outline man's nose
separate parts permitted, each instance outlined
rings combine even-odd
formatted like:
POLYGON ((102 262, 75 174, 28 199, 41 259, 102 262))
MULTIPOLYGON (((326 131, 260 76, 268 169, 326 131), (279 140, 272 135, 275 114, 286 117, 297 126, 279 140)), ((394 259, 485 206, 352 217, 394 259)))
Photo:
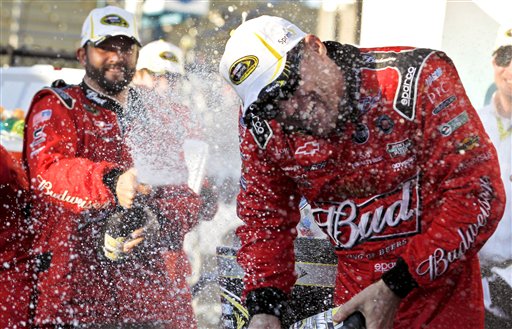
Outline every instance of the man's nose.
POLYGON ((122 50, 120 49, 114 49, 110 51, 109 52, 109 60, 114 61, 119 61, 122 57, 122 50))

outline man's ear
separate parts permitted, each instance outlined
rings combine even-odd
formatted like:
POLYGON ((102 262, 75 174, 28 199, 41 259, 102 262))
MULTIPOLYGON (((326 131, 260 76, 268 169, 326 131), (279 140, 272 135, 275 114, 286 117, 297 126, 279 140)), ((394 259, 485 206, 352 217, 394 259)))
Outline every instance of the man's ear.
POLYGON ((80 64, 85 67, 86 63, 86 51, 87 53, 86 47, 80 47, 82 48, 78 48, 76 52, 76 57, 80 64))
POLYGON ((304 39, 305 45, 308 47, 321 55, 325 55, 327 53, 327 49, 323 43, 316 35, 308 34, 304 39))

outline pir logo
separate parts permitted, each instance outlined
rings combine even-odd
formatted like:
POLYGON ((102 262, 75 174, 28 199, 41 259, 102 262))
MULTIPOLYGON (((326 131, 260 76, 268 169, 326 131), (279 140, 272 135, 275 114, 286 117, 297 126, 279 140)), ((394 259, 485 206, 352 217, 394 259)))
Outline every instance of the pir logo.
POLYGON ((366 200, 355 200, 351 199, 339 202, 316 203, 319 208, 311 209, 317 225, 333 240, 337 249, 350 249, 357 245, 366 241, 371 241, 392 239, 414 235, 420 232, 420 221, 419 208, 420 210, 418 175, 402 183, 393 190, 383 194, 376 195, 366 200))
POLYGON ((233 84, 238 85, 248 78, 251 73, 257 68, 259 61, 257 57, 252 55, 248 55, 250 56, 245 56, 239 59, 232 64, 230 68, 229 73, 230 79, 233 84))
POLYGON ((129 26, 128 22, 123 18, 118 15, 112 14, 110 15, 105 16, 101 19, 101 23, 105 25, 110 25, 117 26, 121 27, 128 28, 129 26))

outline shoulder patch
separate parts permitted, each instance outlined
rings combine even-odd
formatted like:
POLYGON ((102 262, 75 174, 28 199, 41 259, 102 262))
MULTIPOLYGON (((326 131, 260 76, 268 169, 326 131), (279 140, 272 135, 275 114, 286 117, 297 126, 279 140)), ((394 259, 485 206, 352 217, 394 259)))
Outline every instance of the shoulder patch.
POLYGON ((250 131, 253 136, 255 141, 260 149, 265 149, 273 135, 272 129, 266 120, 264 120, 255 115, 252 115, 250 127, 251 125, 250 131))
POLYGON ((51 92, 58 97, 58 98, 66 108, 71 109, 69 110, 73 109, 75 104, 76 100, 69 95, 69 94, 63 90, 67 88, 61 88, 45 87, 47 88, 43 88, 43 90, 46 90, 51 92))
POLYGON ((416 107, 418 88, 418 80, 422 69, 428 57, 435 53, 435 50, 423 48, 418 48, 399 52, 392 51, 388 52, 377 52, 373 53, 374 58, 373 61, 376 68, 394 67, 399 73, 399 80, 393 104, 393 109, 401 116, 410 121, 414 120, 416 113, 416 107))

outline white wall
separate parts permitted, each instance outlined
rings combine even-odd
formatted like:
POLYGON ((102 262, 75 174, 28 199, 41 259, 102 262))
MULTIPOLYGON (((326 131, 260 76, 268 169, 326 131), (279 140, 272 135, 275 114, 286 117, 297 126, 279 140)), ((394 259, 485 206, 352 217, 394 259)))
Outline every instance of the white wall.
POLYGON ((503 2, 512 0, 496 0, 491 5, 486 2, 485 11, 473 1, 431 0, 365 0, 362 7, 361 46, 409 45, 443 50, 452 58, 458 70, 469 97, 476 109, 481 108, 488 87, 492 82, 492 69, 490 64, 492 49, 499 24, 497 20, 503 20, 503 11, 491 9, 503 2))
POLYGON ((442 37, 442 45, 441 49, 447 53, 453 60, 458 70, 465 87, 474 107, 478 109, 483 106, 484 99, 487 89, 493 81, 493 73, 491 65, 491 61, 493 48, 499 23, 491 17, 472 1, 468 1, 462 2, 448 1, 446 7, 446 19, 444 25, 444 31, 442 37))
POLYGON ((383 46, 414 46, 432 48, 439 48, 441 45, 441 37, 444 23, 445 7, 445 0, 364 0, 362 8, 361 39, 360 45, 364 47, 383 46))

